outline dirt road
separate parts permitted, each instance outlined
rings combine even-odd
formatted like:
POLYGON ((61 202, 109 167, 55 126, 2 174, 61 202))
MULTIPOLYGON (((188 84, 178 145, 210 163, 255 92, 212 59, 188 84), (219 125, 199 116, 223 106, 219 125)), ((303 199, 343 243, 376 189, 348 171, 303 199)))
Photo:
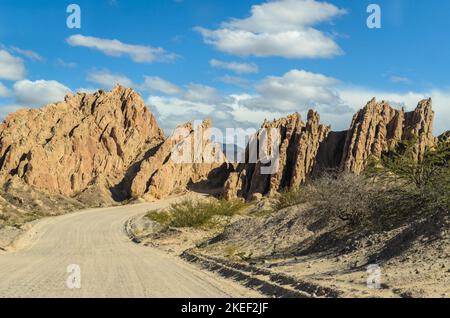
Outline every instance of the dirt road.
POLYGON ((0 252, 0 297, 247 297, 260 296, 255 292, 247 289, 234 282, 223 279, 209 272, 205 272, 179 259, 152 248, 139 246, 131 242, 124 232, 124 224, 130 217, 143 213, 148 210, 163 207, 169 203, 165 202, 91 210, 42 220, 8 252, 0 252), (81 282, 81 288, 67 288, 68 277, 73 278, 71 287, 76 287, 77 282, 81 282), (77 266, 70 268, 71 272, 67 272, 67 267, 72 264, 79 266, 80 273, 78 281, 77 266))

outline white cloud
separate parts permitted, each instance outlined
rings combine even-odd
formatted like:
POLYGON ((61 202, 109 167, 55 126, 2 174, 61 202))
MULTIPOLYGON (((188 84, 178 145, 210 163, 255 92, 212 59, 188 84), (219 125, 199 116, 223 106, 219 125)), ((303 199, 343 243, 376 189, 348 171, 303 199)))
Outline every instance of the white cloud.
POLYGON ((262 32, 280 32, 317 24, 321 22, 328 21, 338 16, 345 14, 346 11, 326 2, 321 2, 313 0, 280 0, 267 2, 260 5, 254 5, 251 9, 251 16, 245 19, 232 19, 231 21, 223 23, 223 27, 240 29, 250 31, 255 33, 262 32))
POLYGON ((226 76, 219 77, 218 80, 224 83, 241 87, 247 87, 249 86, 249 82, 247 79, 240 77, 225 75, 226 76))
POLYGON ((8 80, 12 80, 14 81, 22 79, 25 77, 26 70, 22 59, 13 56, 8 52, 4 50, 0 50, 0 79, 8 80))
POLYGON ((250 123, 255 127, 259 128, 265 119, 271 119, 283 117, 286 113, 275 109, 271 110, 264 110, 250 109, 245 106, 248 101, 251 101, 259 97, 246 94, 242 94, 240 95, 231 95, 230 103, 228 104, 230 108, 229 110, 235 120, 241 123, 250 123))
POLYGON ((66 94, 70 93, 71 91, 69 88, 60 83, 56 81, 50 80, 51 81, 43 80, 32 81, 28 80, 21 80, 14 84, 13 88, 17 103, 21 105, 32 106, 40 106, 59 101, 63 100, 66 94))
POLYGON ((160 92, 164 94, 170 95, 174 95, 178 94, 182 92, 182 89, 180 88, 176 85, 159 77, 154 76, 150 77, 151 76, 145 76, 144 79, 144 83, 141 85, 142 89, 149 90, 155 92, 160 92))
POLYGON ((338 80, 321 74, 294 69, 286 73, 282 76, 268 76, 254 86, 260 96, 244 101, 247 108, 252 109, 259 109, 272 110, 284 112, 304 111, 310 108, 314 108, 323 113, 344 113, 350 110, 342 101, 334 87, 338 84, 338 80))
MULTIPOLYGON (((162 119, 166 119, 171 116, 175 114, 178 116, 188 115, 194 112, 199 113, 204 115, 208 115, 214 111, 214 105, 202 102, 196 102, 190 101, 183 99, 172 97, 152 96, 148 98, 148 103, 156 108, 162 119)), ((194 117, 191 119, 195 119, 194 117)))
POLYGON ((10 91, 9 90, 4 84, 0 82, 0 97, 6 97, 10 95, 10 91))
POLYGON ((100 51, 109 56, 117 57, 128 56, 136 63, 147 63, 169 61, 176 58, 176 54, 169 53, 162 48, 157 48, 149 46, 127 44, 115 39, 112 40, 94 37, 79 35, 72 35, 67 40, 68 44, 72 46, 79 46, 94 49, 100 51))
POLYGON ((149 106, 151 111, 154 112, 157 118, 158 122, 166 132, 170 134, 178 125, 190 121, 201 120, 207 117, 212 117, 211 114, 215 112, 216 105, 198 101, 199 102, 190 101, 182 98, 162 96, 151 96, 147 99, 147 103, 149 106))
POLYGON ((107 70, 93 70, 88 73, 87 80, 91 82, 95 83, 106 89, 110 89, 117 85, 121 85, 127 87, 132 87, 134 84, 129 78, 124 75, 120 74, 114 74, 107 70))
POLYGON ((235 19, 222 23, 219 29, 211 30, 201 27, 194 28, 203 36, 205 43, 212 45, 221 51, 242 56, 254 55, 259 57, 278 56, 289 58, 327 58, 342 54, 342 50, 330 36, 311 26, 331 20, 346 13, 346 11, 326 2, 320 2, 313 0, 278 0, 252 6, 250 18, 242 19, 235 19))
POLYGON ((223 69, 230 70, 238 74, 253 73, 258 73, 259 69, 257 65, 255 64, 231 62, 226 62, 214 59, 213 59, 209 61, 209 64, 214 67, 223 69))
POLYGON ((433 97, 433 108, 436 112, 434 133, 439 134, 449 129, 450 107, 450 90, 433 90, 422 92, 409 92, 401 93, 373 90, 368 88, 351 86, 331 77, 322 74, 309 72, 302 70, 292 70, 281 76, 268 76, 255 85, 255 94, 232 94, 224 96, 220 96, 215 88, 198 84, 189 84, 185 93, 180 98, 152 96, 147 100, 166 129, 171 130, 184 121, 197 120, 207 117, 212 118, 215 126, 224 129, 230 127, 239 127, 245 129, 249 127, 258 128, 265 119, 271 119, 283 117, 294 112, 299 112, 305 120, 308 109, 313 109, 319 112, 323 124, 329 125, 336 131, 348 129, 355 112, 362 108, 374 97, 380 100, 386 100, 395 108, 405 107, 407 111, 413 110, 421 99, 433 97))
POLYGON ((16 47, 11 47, 11 50, 30 59, 34 61, 42 62, 46 60, 39 54, 31 50, 27 50, 16 47))
POLYGON ((198 84, 189 84, 185 93, 184 92, 184 97, 185 99, 193 102, 197 102, 214 103, 220 102, 221 98, 218 94, 216 89, 212 87, 204 85, 198 84))

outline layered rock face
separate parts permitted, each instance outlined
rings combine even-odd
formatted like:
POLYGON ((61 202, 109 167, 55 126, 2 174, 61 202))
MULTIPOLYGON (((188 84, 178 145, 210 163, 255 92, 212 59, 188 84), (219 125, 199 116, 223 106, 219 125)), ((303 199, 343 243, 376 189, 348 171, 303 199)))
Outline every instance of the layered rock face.
POLYGON ((263 195, 270 195, 283 189, 298 186, 305 182, 313 173, 323 171, 327 169, 334 169, 358 174, 363 171, 371 157, 380 158, 382 154, 395 149, 398 144, 403 141, 416 141, 415 160, 421 160, 427 148, 435 146, 437 139, 432 135, 434 114, 431 99, 421 101, 412 113, 394 109, 386 102, 377 103, 374 98, 361 110, 354 116, 350 129, 342 132, 332 132, 329 127, 319 124, 319 115, 313 111, 309 111, 306 125, 302 122, 299 115, 295 114, 270 123, 265 122, 261 129, 275 128, 280 135, 278 168, 271 174, 261 173, 261 168, 266 165, 260 160, 253 164, 249 158, 250 141, 246 155, 246 162, 238 165, 225 183, 223 196, 229 200, 240 197, 247 199, 256 198, 263 195))
POLYGON ((267 194, 272 194, 285 188, 294 186, 303 183, 313 170, 316 162, 316 156, 320 145, 329 134, 330 128, 319 123, 319 115, 313 111, 309 111, 306 125, 301 119, 299 114, 295 113, 285 118, 271 122, 265 122, 260 130, 248 147, 246 153, 246 162, 238 165, 235 172, 231 173, 224 187, 224 198, 233 199, 239 197, 250 199, 267 194), (254 162, 250 161, 252 144, 255 152, 255 145, 259 146, 262 141, 263 145, 259 153, 260 157, 262 152, 268 154, 267 160, 258 160, 254 162), (272 144, 268 142, 263 142, 261 137, 264 132, 274 140, 270 131, 274 131, 278 136, 278 140, 272 144), (273 167, 273 174, 269 171, 262 172, 263 168, 273 167), (272 149, 275 145, 279 149, 272 149))
POLYGON ((10 179, 15 178, 36 189, 50 193, 68 196, 76 196, 91 187, 110 187, 120 182, 129 166, 150 149, 163 141, 163 132, 158 126, 154 117, 147 109, 141 97, 132 90, 118 86, 110 92, 99 91, 93 94, 84 94, 68 95, 63 102, 49 105, 41 109, 22 110, 9 115, 0 126, 0 184, 6 184, 10 179))
POLYGON ((210 136, 212 125, 210 120, 205 120, 203 123, 194 129, 191 123, 187 123, 178 127, 172 136, 162 143, 153 155, 140 163, 138 171, 134 177, 131 184, 131 197, 142 197, 148 200, 153 200, 160 199, 186 188, 201 183, 207 184, 211 187, 218 186, 222 186, 225 180, 228 176, 228 165, 220 144, 211 141, 210 136))
POLYGON ((407 141, 416 140, 415 159, 420 161, 428 147, 432 147, 436 142, 436 138, 432 135, 434 114, 432 110, 432 103, 431 99, 421 101, 413 112, 406 112, 394 109, 386 102, 377 103, 374 98, 361 110, 354 117, 351 126, 346 135, 346 140, 342 154, 341 167, 343 170, 359 174, 363 171, 368 159, 372 156, 379 158, 384 153, 394 149, 400 141, 407 141))

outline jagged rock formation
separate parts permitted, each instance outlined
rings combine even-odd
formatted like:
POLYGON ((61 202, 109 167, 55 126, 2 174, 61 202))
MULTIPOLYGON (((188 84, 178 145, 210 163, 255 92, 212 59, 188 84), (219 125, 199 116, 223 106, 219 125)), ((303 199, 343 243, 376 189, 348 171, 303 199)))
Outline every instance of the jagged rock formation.
POLYGON ((417 140, 415 159, 421 159, 427 147, 432 147, 438 140, 432 136, 433 113, 431 100, 422 100, 414 111, 395 110, 385 102, 377 103, 374 99, 355 115, 350 130, 342 132, 332 132, 329 127, 319 124, 319 115, 313 111, 309 111, 306 124, 297 113, 282 119, 264 123, 261 130, 253 137, 245 153, 245 162, 232 167, 227 162, 220 145, 211 141, 210 134, 211 123, 208 119, 194 129, 191 123, 181 125, 169 139, 165 138, 154 117, 147 109, 141 97, 133 90, 118 86, 110 92, 99 91, 93 94, 69 94, 63 102, 51 104, 41 109, 22 110, 9 115, 0 126, 0 187, 6 188, 7 183, 22 184, 43 193, 77 198, 87 205, 96 205, 96 200, 109 204, 131 198, 143 197, 150 200, 159 199, 194 186, 223 187, 224 197, 230 199, 241 197, 249 199, 275 193, 286 188, 301 185, 314 173, 330 168, 357 173, 361 172, 371 156, 379 157, 382 153, 393 149, 403 140, 417 140), (280 139, 275 149, 268 145, 275 137, 280 139), (276 135, 271 135, 270 130, 276 131, 276 135), (251 160, 258 154, 259 160, 251 160), (266 136, 269 143, 262 142, 266 136))
POLYGON ((249 144, 255 146, 258 140, 261 141, 261 137, 264 132, 271 137, 270 129, 275 129, 279 136, 279 143, 278 155, 270 146, 270 142, 263 145, 270 161, 263 163, 260 159, 256 163, 251 161, 251 146, 247 148, 246 158, 246 162, 238 165, 235 172, 232 172, 224 187, 224 197, 228 199, 233 199, 239 197, 250 199, 267 194, 272 194, 285 188, 294 186, 303 183, 313 170, 316 161, 315 159, 320 145, 330 132, 330 127, 319 124, 319 115, 313 111, 309 111, 306 125, 301 119, 299 114, 295 113, 285 118, 271 122, 266 121, 259 132, 249 144), (272 165, 274 173, 268 174, 262 173, 262 168, 267 168, 272 165), (275 157, 279 157, 278 162, 275 157))
MULTIPOLYGON (((253 164, 249 158, 249 149, 252 145, 252 140, 247 148, 245 163, 238 164, 235 171, 231 173, 225 184, 223 196, 227 199, 233 199, 239 197, 247 199, 257 198, 263 195, 270 195, 283 189, 298 186, 305 182, 313 173, 322 171, 326 169, 335 169, 358 174, 362 172, 371 157, 380 158, 383 153, 393 150, 402 141, 416 140, 415 160, 420 160, 423 156, 426 149, 435 145, 437 140, 432 134, 434 114, 431 99, 421 101, 412 113, 394 109, 386 102, 377 103, 374 98, 361 110, 354 116, 350 129, 342 132, 331 132, 330 128, 319 124, 319 115, 311 110, 308 114, 308 119, 306 125, 301 121, 299 114, 295 114, 271 123, 265 122, 261 128, 276 128, 280 135, 279 152, 279 165, 274 174, 262 174, 260 169, 266 165, 259 160, 253 164)), ((273 157, 270 163, 274 162, 273 157)))
POLYGON ((368 159, 372 156, 379 158, 383 153, 394 149, 400 141, 416 139, 417 144, 415 154, 415 160, 422 159, 427 147, 432 147, 436 142, 436 138, 432 135, 434 114, 432 110, 432 103, 431 99, 421 101, 412 113, 394 109, 386 102, 377 103, 374 98, 361 110, 354 116, 351 127, 347 132, 346 139, 342 155, 341 168, 345 171, 353 172, 358 174, 362 172, 368 159))
POLYGON ((160 199, 193 185, 201 183, 206 183, 210 182, 210 186, 222 186, 228 175, 228 165, 225 157, 221 149, 221 145, 211 141, 210 136, 212 125, 210 120, 205 120, 203 123, 194 129, 191 122, 179 126, 171 137, 161 144, 153 155, 140 163, 139 170, 134 177, 131 184, 131 197, 143 197, 148 200, 160 199))
POLYGON ((439 142, 450 143, 450 130, 448 131, 447 131, 442 134, 438 137, 439 142))
POLYGON ((141 97, 133 90, 118 86, 110 92, 99 91, 93 94, 84 94, 68 95, 63 102, 49 105, 41 109, 20 110, 8 116, 0 127, 0 184, 4 185, 12 178, 18 178, 27 185, 48 193, 70 196, 79 195, 91 187, 108 188, 119 182, 123 177, 126 170, 148 150, 163 141, 163 132, 158 126, 154 117, 147 109, 141 97))

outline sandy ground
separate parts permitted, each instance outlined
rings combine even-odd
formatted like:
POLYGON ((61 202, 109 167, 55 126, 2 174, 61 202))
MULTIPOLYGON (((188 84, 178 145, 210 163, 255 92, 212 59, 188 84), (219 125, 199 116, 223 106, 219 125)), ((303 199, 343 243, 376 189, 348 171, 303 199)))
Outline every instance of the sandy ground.
POLYGON ((439 219, 429 219, 415 225, 411 223, 400 227, 378 233, 359 235, 352 234, 348 237, 346 232, 341 232, 333 223, 321 225, 317 220, 316 213, 305 204, 262 216, 251 214, 241 217, 234 217, 226 228, 219 231, 192 228, 174 229, 152 233, 154 227, 150 226, 152 222, 145 218, 135 220, 134 230, 141 234, 143 245, 154 247, 178 256, 185 250, 194 248, 194 252, 199 255, 210 256, 234 262, 237 269, 243 264, 281 274, 285 274, 300 281, 305 282, 339 291, 340 297, 427 297, 450 298, 450 292, 450 229, 447 221, 439 219), (370 288, 367 281, 378 274, 379 288, 370 288), (377 266, 377 273, 368 271, 368 265, 377 266))
POLYGON ((226 280, 213 273, 205 272, 194 266, 156 249, 137 245, 131 242, 124 232, 124 224, 130 218, 152 209, 165 208, 171 201, 166 201, 111 208, 94 209, 41 220, 6 252, 0 250, 0 297, 259 297, 258 293, 241 286, 233 281, 226 280), (81 288, 69 289, 65 283, 71 274, 67 272, 67 267, 72 264, 78 265, 81 271, 81 288))

